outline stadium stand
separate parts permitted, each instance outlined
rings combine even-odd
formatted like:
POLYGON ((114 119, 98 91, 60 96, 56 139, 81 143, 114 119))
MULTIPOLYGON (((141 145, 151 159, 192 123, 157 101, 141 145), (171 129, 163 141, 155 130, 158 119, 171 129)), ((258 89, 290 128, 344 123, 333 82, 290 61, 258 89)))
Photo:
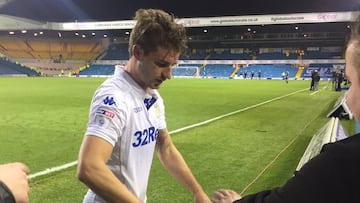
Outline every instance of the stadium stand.
POLYGON ((0 52, 4 55, 9 58, 22 59, 22 58, 29 59, 46 59, 59 58, 60 55, 62 60, 89 60, 94 59, 103 51, 107 48, 105 43, 100 40, 80 39, 66 39, 42 38, 16 37, 9 38, 9 37, 0 36, 0 52))
POLYGON ((13 62, 5 58, 1 58, 3 59, 0 59, 0 76, 38 76, 39 74, 38 72, 27 67, 13 62))
POLYGON ((85 65, 86 64, 82 61, 69 61, 69 63, 55 63, 51 60, 27 60, 22 62, 24 65, 38 71, 42 73, 42 76, 67 76, 70 74, 68 73, 72 74, 81 67, 85 65))
POLYGON ((89 76, 93 75, 102 76, 108 76, 113 74, 114 73, 115 65, 111 65, 97 64, 93 64, 91 65, 85 69, 81 71, 80 71, 79 75, 82 76, 89 76))
POLYGON ((196 66, 179 66, 172 69, 172 75, 175 77, 191 77, 197 74, 198 70, 198 67, 196 66))
POLYGON ((199 75, 200 77, 204 77, 221 78, 229 78, 234 70, 234 69, 233 65, 225 64, 209 64, 205 66, 200 70, 199 75))
POLYGON ((345 64, 333 63, 328 64, 316 63, 311 63, 305 68, 303 72, 302 77, 305 78, 311 77, 311 72, 314 70, 318 70, 319 74, 320 72, 320 77, 323 79, 331 79, 333 76, 333 71, 337 69, 343 69, 345 68, 345 64))
MULTIPOLYGON (((290 64, 277 64, 276 61, 283 60, 301 60, 302 55, 298 54, 298 49, 294 48, 265 48, 253 49, 252 51, 242 48, 217 48, 201 49, 197 50, 193 48, 190 54, 181 57, 180 59, 182 63, 177 67, 186 66, 192 66, 191 61, 200 61, 202 62, 194 65, 197 66, 198 70, 189 67, 190 70, 182 69, 181 68, 173 70, 174 77, 189 77, 193 76, 198 77, 227 78, 241 78, 241 73, 245 71, 245 70, 249 72, 255 71, 255 78, 260 70, 262 78, 271 79, 281 79, 282 72, 289 71, 290 78, 304 79, 312 77, 309 71, 316 69, 320 70, 322 79, 332 77, 328 70, 343 64, 331 64, 333 63, 318 64, 314 62, 310 64, 305 64, 305 66, 300 66, 297 61, 290 64), (236 70, 235 69, 236 64, 232 63, 223 63, 230 60, 247 60, 246 64, 236 70), (254 52, 258 52, 257 56, 250 54, 254 52), (267 61, 267 64, 261 64, 261 61, 267 61), (271 60, 275 62, 274 64, 271 64, 271 60), (254 65, 253 62, 257 62, 254 65)), ((124 44, 112 44, 110 48, 100 55, 98 62, 105 60, 112 61, 115 65, 117 60, 127 60, 128 57, 127 48, 124 44)), ((330 55, 332 56, 324 59, 332 59, 334 55, 330 55)), ((339 58, 339 52, 335 55, 339 58)), ((303 54, 308 52, 302 51, 303 54)))
POLYGON ((98 60, 126 60, 129 58, 128 49, 128 45, 126 44, 111 44, 107 50, 98 57, 98 60))
POLYGON ((284 53, 278 52, 270 52, 268 53, 259 53, 256 57, 257 60, 275 60, 273 59, 282 60, 291 60, 298 59, 298 56, 295 54, 290 54, 288 55, 284 53))
MULTIPOLYGON (((201 77, 224 78, 241 78, 241 72, 246 71, 250 72, 254 71, 257 78, 257 72, 261 72, 261 78, 272 79, 281 79, 282 72, 289 71, 291 79, 310 79, 310 72, 315 69, 319 69, 323 80, 330 77, 328 69, 335 69, 345 64, 317 61, 322 60, 343 59, 343 44, 346 31, 346 23, 331 24, 327 23, 317 23, 315 24, 307 24, 306 38, 295 30, 289 30, 289 25, 271 25, 261 26, 261 32, 250 33, 245 26, 216 26, 208 28, 208 32, 204 33, 202 28, 188 28, 187 32, 189 37, 187 54, 180 57, 181 65, 190 66, 197 63, 197 70, 191 67, 174 69, 172 74, 176 77, 201 77), (311 62, 302 62, 310 59, 311 62)), ((64 72, 73 72, 81 69, 80 75, 107 75, 112 72, 108 68, 107 64, 115 65, 121 63, 129 58, 128 49, 128 36, 122 32, 114 31, 111 37, 105 38, 91 35, 83 38, 79 33, 72 31, 62 32, 62 37, 58 36, 59 32, 55 30, 46 32, 48 35, 34 37, 30 35, 0 35, 0 53, 6 57, 31 67, 47 76, 56 76, 64 72), (91 66, 84 69, 80 68, 88 64, 91 66), (98 67, 99 64, 107 65, 98 67), (98 70, 104 67, 104 71, 98 70)), ((298 25, 302 27, 306 25, 298 25)), ((256 29, 260 27, 252 27, 256 29)))
POLYGON ((281 79, 282 73, 286 71, 289 71, 289 77, 295 77, 295 75, 297 71, 297 67, 294 67, 294 65, 284 64, 251 64, 251 65, 239 69, 238 73, 238 77, 243 77, 244 72, 247 71, 248 75, 249 78, 250 72, 254 71, 256 77, 258 72, 261 71, 261 77, 268 79, 281 79))

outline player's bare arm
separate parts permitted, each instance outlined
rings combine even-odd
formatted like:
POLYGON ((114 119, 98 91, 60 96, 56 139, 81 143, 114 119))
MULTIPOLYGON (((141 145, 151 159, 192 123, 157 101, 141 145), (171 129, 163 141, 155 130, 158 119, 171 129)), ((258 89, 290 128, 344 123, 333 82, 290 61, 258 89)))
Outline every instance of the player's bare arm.
POLYGON ((172 141, 166 128, 162 130, 159 130, 158 138, 156 148, 158 157, 163 165, 169 172, 175 178, 182 184, 191 191, 194 196, 196 203, 206 203, 211 202, 210 200, 200 185, 196 180, 187 164, 180 153, 172 142, 172 141))
POLYGON ((84 139, 80 150, 77 173, 79 180, 83 182, 97 194, 107 201, 110 202, 135 203, 141 203, 141 201, 139 200, 121 183, 107 166, 106 164, 111 154, 113 147, 110 143, 101 138, 95 136, 91 136, 87 135, 84 139))

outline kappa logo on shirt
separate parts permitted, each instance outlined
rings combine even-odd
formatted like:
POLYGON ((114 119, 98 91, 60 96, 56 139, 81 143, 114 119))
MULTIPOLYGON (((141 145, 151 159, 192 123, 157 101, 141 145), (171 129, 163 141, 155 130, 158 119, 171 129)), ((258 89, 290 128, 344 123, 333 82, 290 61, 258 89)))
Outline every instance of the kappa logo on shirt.
POLYGON ((107 96, 104 100, 103 98, 103 102, 106 106, 107 105, 111 106, 114 105, 116 106, 116 104, 113 97, 111 97, 107 96))

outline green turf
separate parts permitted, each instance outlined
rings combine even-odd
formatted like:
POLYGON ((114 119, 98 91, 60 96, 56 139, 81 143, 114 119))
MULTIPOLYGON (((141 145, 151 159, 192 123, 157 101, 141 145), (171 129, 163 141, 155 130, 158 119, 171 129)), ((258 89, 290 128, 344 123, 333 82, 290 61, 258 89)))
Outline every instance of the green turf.
MULTIPOLYGON (((313 95, 308 91, 309 81, 290 81, 287 85, 284 81, 252 80, 172 79, 164 84, 160 90, 165 102, 168 127, 171 131, 229 113, 301 90, 303 91, 215 121, 208 124, 171 135, 174 143, 182 153, 197 178, 209 195, 214 190, 221 187, 234 189, 240 192, 286 147, 288 147, 262 176, 246 190, 245 194, 280 185, 292 174, 312 135, 328 121, 326 116, 341 93, 327 90, 327 82, 321 82, 321 91, 313 95)), ((21 161, 27 164, 33 173, 76 160, 78 151, 86 126, 90 100, 95 89, 105 79, 85 78, 0 78, 0 128, 0 162, 21 161)), ((30 202, 35 203, 80 202, 87 188, 75 178, 75 166, 63 171, 32 179, 31 184, 30 202)), ((159 203, 176 202, 183 203, 192 202, 191 194, 170 177, 155 157, 151 173, 148 191, 148 203, 159 203)), ((345 122, 345 128, 352 130, 352 122, 345 122)))

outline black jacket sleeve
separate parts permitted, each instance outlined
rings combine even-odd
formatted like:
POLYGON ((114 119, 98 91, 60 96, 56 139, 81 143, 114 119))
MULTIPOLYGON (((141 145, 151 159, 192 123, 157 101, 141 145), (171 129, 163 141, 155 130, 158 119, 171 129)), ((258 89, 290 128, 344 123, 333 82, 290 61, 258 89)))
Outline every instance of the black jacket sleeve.
POLYGON ((360 196, 359 192, 360 186, 360 178, 359 174, 360 168, 360 133, 359 135, 355 135, 338 142, 324 145, 320 154, 312 159, 307 163, 291 178, 282 186, 274 189, 248 195, 239 200, 236 200, 235 203, 345 203, 360 202, 360 196))
POLYGON ((279 196, 275 194, 270 194, 272 193, 276 193, 277 190, 275 189, 273 190, 267 190, 251 195, 246 196, 240 200, 237 200, 233 202, 236 203, 241 203, 245 201, 245 202, 258 203, 268 202, 270 197, 272 199, 271 202, 283 202, 282 200, 277 198, 279 196))
POLYGON ((236 200, 235 203, 346 203, 360 202, 360 195, 358 192, 360 188, 360 178, 359 174, 360 168, 360 136, 356 135, 338 142, 325 145, 319 155, 310 160, 291 178, 282 186, 274 189, 248 195, 239 200, 236 200))
POLYGON ((16 203, 15 200, 15 199, 12 193, 8 187, 1 181, 0 182, 0 203, 16 203))

